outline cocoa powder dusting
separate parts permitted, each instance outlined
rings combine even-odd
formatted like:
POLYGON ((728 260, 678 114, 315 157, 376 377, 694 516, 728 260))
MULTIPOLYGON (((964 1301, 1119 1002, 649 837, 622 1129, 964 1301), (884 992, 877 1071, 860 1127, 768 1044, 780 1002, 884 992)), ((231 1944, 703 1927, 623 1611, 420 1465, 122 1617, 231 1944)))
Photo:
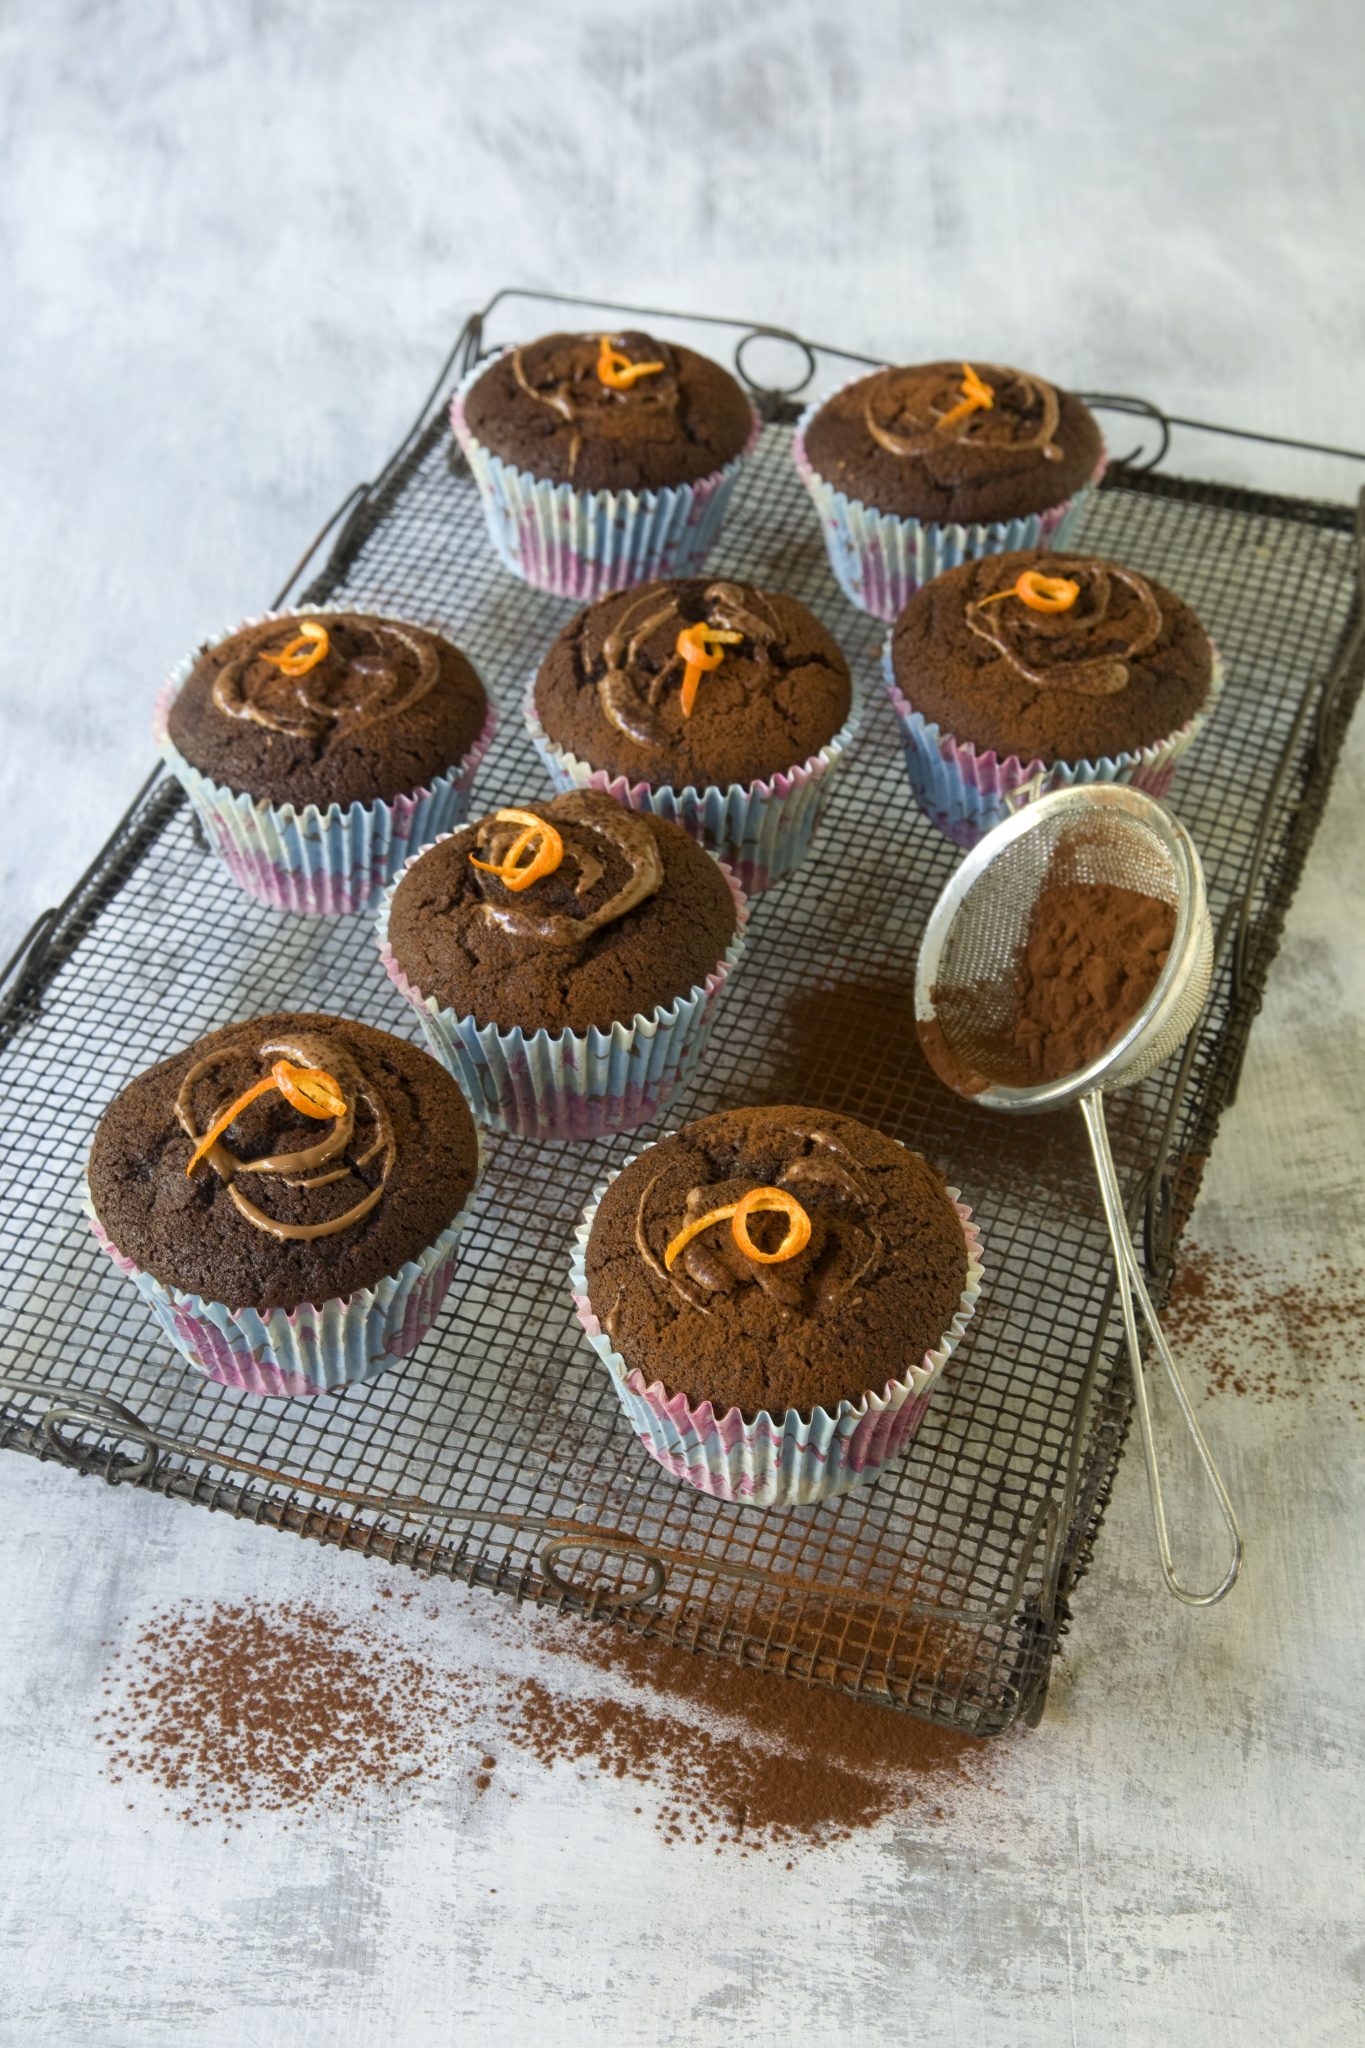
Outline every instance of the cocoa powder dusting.
POLYGON ((1217 1249, 1188 1239, 1180 1248, 1175 1278, 1163 1317, 1166 1334, 1176 1352, 1203 1367, 1211 1392, 1235 1394, 1259 1404, 1308 1402, 1331 1390, 1343 1391, 1356 1418, 1365 1419, 1365 1378, 1358 1357, 1359 1330, 1365 1318, 1365 1274, 1326 1253, 1299 1258, 1291 1269, 1243 1251, 1217 1249))
POLYGON ((101 1735, 111 1780, 149 1790, 187 1824, 240 1828, 248 1815, 283 1814, 291 1826, 321 1811, 413 1796, 414 1784, 463 1777, 478 1798, 492 1797, 509 1750, 542 1766, 577 1765, 580 1774, 653 1790, 650 1820, 663 1839, 728 1853, 785 1852, 846 1837, 894 1815, 934 1824, 951 1817, 962 1794, 984 1783, 987 1744, 872 1705, 606 1628, 494 1617, 492 1638, 509 1651, 468 1672, 444 1670, 439 1658, 415 1654, 373 1621, 342 1620, 313 1605, 251 1602, 163 1610, 142 1627, 108 1673, 101 1735))

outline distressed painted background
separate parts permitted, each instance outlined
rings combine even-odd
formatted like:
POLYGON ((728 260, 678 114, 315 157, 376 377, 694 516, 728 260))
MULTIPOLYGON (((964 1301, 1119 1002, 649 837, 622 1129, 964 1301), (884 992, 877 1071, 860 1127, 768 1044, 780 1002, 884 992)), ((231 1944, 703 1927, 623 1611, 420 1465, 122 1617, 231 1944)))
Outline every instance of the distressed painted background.
MULTIPOLYGON (((508 280, 752 314, 872 351, 1016 358, 1083 386, 1148 392, 1171 409, 1329 440, 1365 442, 1365 129, 1359 111, 1365 20, 1354 0, 1152 0, 1147 6, 853 4, 523 0, 509 7, 386 0, 17 4, 0 9, 0 690, 0 954, 95 850, 148 765, 150 696, 186 644, 267 598, 322 514, 393 442, 464 311, 508 280)), ((8 1459, 0 1473, 0 2042, 20 2044, 400 2044, 812 2042, 1329 2044, 1359 2038, 1365 1968, 1359 1765, 1365 1527, 1355 1334, 1286 1332, 1271 1312, 1247 1323, 1246 1353, 1312 1381, 1302 1401, 1264 1405, 1210 1392, 1204 1412, 1246 1516, 1247 1583, 1213 1615, 1181 1612, 1156 1587, 1139 1463, 1129 1459, 1042 1730, 1000 1750, 999 1791, 947 1832, 905 1822, 777 1871, 659 1847, 628 1794, 526 1766, 516 1803, 472 1800, 453 1780, 392 1811, 289 1831, 256 1822, 224 1850, 106 1783, 92 1737, 107 1637, 174 1597, 306 1595, 367 1611, 373 1568, 8 1459)), ((1325 1246, 1361 1265, 1365 968, 1357 938, 1365 739, 1345 762, 1196 1224, 1206 1245, 1250 1248, 1290 1280, 1325 1246)), ((1359 469, 1205 443, 1180 453, 1207 472, 1347 496, 1359 469)), ((482 1654, 479 1600, 446 1587, 433 1596, 453 1660, 482 1654)))

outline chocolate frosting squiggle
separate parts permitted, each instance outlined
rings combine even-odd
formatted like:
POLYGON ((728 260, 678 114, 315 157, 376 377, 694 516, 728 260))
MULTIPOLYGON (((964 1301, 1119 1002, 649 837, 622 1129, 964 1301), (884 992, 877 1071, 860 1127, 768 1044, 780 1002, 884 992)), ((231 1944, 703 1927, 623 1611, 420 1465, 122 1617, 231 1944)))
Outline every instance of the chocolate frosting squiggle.
MULTIPOLYGON (((577 946, 657 893, 663 882, 663 864, 656 838, 642 816, 593 792, 568 791, 538 809, 548 822, 589 831, 625 860, 628 872, 623 884, 595 910, 578 918, 562 911, 544 911, 517 895, 502 901, 486 900, 481 906, 484 916, 513 937, 561 947, 577 946)), ((475 836, 480 854, 496 864, 503 859, 521 827, 492 818, 482 821, 475 836)), ((590 850, 566 843, 563 859, 574 861, 579 869, 575 896, 587 896, 605 871, 605 863, 590 850)))
POLYGON ((714 581, 703 591, 701 620, 684 618, 678 591, 662 596, 657 586, 647 587, 627 606, 603 641, 602 653, 606 668, 596 687, 603 713, 608 722, 638 744, 656 749, 667 745, 670 737, 653 715, 667 686, 684 674, 685 661, 674 649, 657 672, 646 674, 642 691, 642 651, 649 638, 661 628, 676 623, 678 627, 703 622, 719 630, 740 632, 751 645, 753 658, 762 666, 771 666, 772 650, 781 637, 781 628, 765 599, 731 582, 714 581))
MULTIPOLYGON (((879 446, 901 459, 916 459, 953 444, 1011 455, 1038 450, 1046 461, 1062 460, 1063 450, 1055 441, 1061 406, 1056 389, 1042 380, 1008 368, 985 366, 980 373, 993 392, 993 408, 975 411, 945 427, 939 424, 960 399, 960 373, 956 368, 892 370, 873 380, 864 402, 863 415, 868 432, 879 446), (909 418, 910 431, 899 432, 879 419, 878 410, 909 418), (1025 418, 1037 409, 1037 424, 1021 432, 1025 418)), ((979 470, 980 481, 988 480, 993 473, 985 464, 979 470)))
POLYGON ((970 631, 995 649, 1021 677, 1041 690, 1055 689, 1091 697, 1112 696, 1125 689, 1130 678, 1129 663, 1155 643, 1164 627, 1162 610, 1150 586, 1137 573, 1116 565, 1075 558, 1049 557, 1047 569, 1077 581, 1082 587, 1076 601, 1066 612, 1038 613, 1011 595, 998 602, 978 599, 967 604, 964 619, 970 631), (1136 600, 1137 624, 1129 628, 1111 624, 1110 633, 1120 637, 1120 644, 1088 657, 1043 664, 1032 649, 1051 645, 1061 652, 1084 646, 1088 634, 1101 632, 1110 618, 1116 582, 1136 600), (1017 643, 1021 640, 1029 647, 1027 656, 1017 643))
MULTIPOLYGON (((639 411, 676 411, 679 396, 676 377, 667 369, 623 390, 602 384, 596 373, 598 338, 582 337, 574 346, 574 358, 567 372, 543 384, 534 384, 527 373, 523 349, 519 345, 512 350, 512 370, 516 384, 528 398, 556 414, 573 428, 568 457, 568 473, 572 479, 582 447, 585 418, 592 414, 592 428, 611 434, 618 418, 613 406, 632 401, 638 416, 639 411)), ((650 351, 657 350, 668 364, 672 357, 663 345, 649 342, 650 351)), ((615 335, 608 337, 614 347, 620 347, 629 336, 615 335)))
MULTIPOLYGON (((815 1149, 796 1158, 779 1175, 774 1185, 801 1193, 802 1188, 822 1188, 853 1210, 856 1227, 870 1239, 866 1254, 841 1279, 817 1272, 809 1305, 804 1300, 810 1275, 806 1255, 772 1265, 751 1260, 723 1233, 713 1243, 698 1235, 685 1247, 669 1270, 648 1242, 647 1205, 661 1175, 656 1175, 645 1187, 638 1202, 634 1234, 636 1246, 649 1269, 689 1307, 709 1316, 708 1295, 728 1294, 744 1284, 758 1285, 786 1315, 836 1308, 877 1268, 886 1252, 885 1239, 871 1218, 882 1199, 867 1182, 840 1139, 817 1125, 794 1124, 778 1128, 815 1149)), ((684 1221, 692 1221, 720 1204, 716 1197, 730 1181, 689 1188, 684 1200, 684 1221)), ((748 1183, 733 1181, 742 1193, 748 1183)))
POLYGON ((391 622, 347 617, 321 620, 334 635, 338 628, 366 635, 374 651, 346 658, 338 654, 334 638, 322 661, 302 675, 290 676, 259 658, 267 651, 278 652, 296 630, 297 621, 285 618, 265 622, 236 636, 237 648, 213 679, 212 701, 219 712, 295 739, 313 741, 329 734, 352 734, 406 711, 428 694, 439 676, 439 657, 434 641, 391 622), (401 682, 403 654, 415 664, 415 676, 405 689, 401 682))
MULTIPOLYGON (((317 1143, 297 1150, 244 1161, 219 1139, 205 1157, 227 1186, 230 1200, 250 1224, 281 1241, 308 1241, 337 1234, 365 1217, 382 1199, 395 1162, 396 1141, 389 1113, 350 1053, 336 1041, 314 1034, 300 1034, 289 1041, 276 1040, 255 1049, 264 1071, 279 1057, 303 1067, 324 1069, 339 1083, 347 1109, 317 1143), (277 1178, 288 1187, 310 1189, 332 1184, 382 1156, 380 1181, 342 1215, 312 1224, 287 1223, 269 1216, 244 1195, 237 1183, 239 1175, 260 1174, 277 1178), (364 1149, 348 1157, 355 1130, 356 1108, 363 1103, 374 1130, 364 1149)), ((174 1105, 175 1118, 195 1146, 201 1135, 189 1105, 196 1085, 213 1070, 241 1055, 241 1043, 216 1050, 195 1063, 184 1077, 174 1105)))

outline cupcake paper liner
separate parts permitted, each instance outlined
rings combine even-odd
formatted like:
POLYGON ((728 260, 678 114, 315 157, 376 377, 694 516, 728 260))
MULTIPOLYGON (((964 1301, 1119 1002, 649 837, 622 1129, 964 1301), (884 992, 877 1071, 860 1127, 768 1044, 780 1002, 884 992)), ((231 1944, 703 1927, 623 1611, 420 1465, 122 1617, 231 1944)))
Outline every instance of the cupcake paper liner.
POLYGON ((84 1207, 96 1240, 137 1289, 162 1330, 193 1368, 212 1381, 264 1397, 310 1397, 370 1381, 412 1352, 436 1318, 451 1282, 458 1240, 479 1184, 475 1184, 460 1211, 430 1245, 394 1273, 351 1295, 291 1309, 234 1309, 161 1282, 118 1249, 99 1222, 87 1189, 84 1207))
POLYGON ((616 1174, 611 1173, 596 1190, 577 1229, 570 1264, 570 1285, 583 1331, 609 1373, 627 1419, 649 1455, 680 1480, 713 1497, 760 1506, 795 1506, 833 1497, 874 1479, 885 1465, 903 1452, 921 1423, 936 1382, 965 1333, 978 1300, 983 1272, 979 1232, 955 1189, 947 1189, 962 1224, 969 1268, 958 1308, 943 1339, 908 1376, 839 1404, 835 1414, 818 1407, 806 1415, 792 1408, 778 1419, 762 1410, 749 1422, 736 1406, 718 1416, 709 1400, 692 1407, 685 1397, 629 1368, 600 1324, 588 1297, 585 1257, 598 1204, 616 1174))
POLYGON ((893 676, 889 636, 882 656, 886 687, 898 722, 909 783, 922 812, 953 842, 966 850, 975 846, 986 833, 1031 801, 1054 790, 1103 782, 1131 785, 1158 799, 1165 796, 1180 760, 1208 720, 1222 687, 1223 663, 1215 646, 1209 696, 1200 711, 1175 733, 1140 750, 1094 760, 1046 764, 1038 760, 1022 764, 1014 754, 1002 760, 992 750, 980 754, 970 742, 959 741, 913 709, 893 676))
POLYGON ((832 570, 847 599, 858 608, 890 623, 918 589, 938 575, 971 559, 1035 547, 1066 548, 1088 497, 1104 475, 1107 459, 1104 452, 1091 479, 1057 506, 1004 521, 971 524, 930 522, 884 513, 847 496, 825 480, 812 466, 804 445, 811 420, 828 399, 815 400, 802 415, 793 434, 793 459, 819 515, 832 570))
POLYGON ((389 912, 401 875, 385 895, 378 920, 379 955, 391 980, 415 1010, 429 1048, 460 1083, 476 1117, 492 1129, 543 1139, 585 1139, 655 1120, 699 1062, 709 1039, 718 1000, 743 950, 749 909, 744 893, 724 862, 718 862, 736 904, 736 931, 724 955, 704 982, 671 1002, 601 1030, 526 1033, 478 1022, 441 1005, 412 984, 399 967, 388 941, 389 912))
POLYGON ((451 425, 479 490, 489 537, 495 553, 509 571, 540 590, 585 602, 622 587, 698 571, 716 540, 742 464, 756 445, 763 425, 756 412, 745 448, 724 467, 690 484, 644 491, 578 491, 570 483, 554 484, 508 463, 482 445, 468 427, 465 411, 466 394, 491 365, 487 359, 472 367, 451 400, 451 425))
MULTIPOLYGON (((169 710, 200 656, 197 652, 180 663, 163 686, 154 711, 154 736, 167 767, 182 785, 211 845, 244 893, 272 907, 307 915, 349 915, 368 909, 414 851, 462 823, 468 813, 471 785, 494 735, 497 717, 491 704, 483 728, 461 763, 421 788, 387 800, 331 806, 274 804, 213 782, 185 759, 168 735, 169 710)), ((234 631, 272 619, 327 618, 335 606, 268 613, 242 622, 234 631)))
POLYGON ((534 683, 523 708, 529 735, 558 793, 581 787, 602 790, 627 807, 674 820, 734 871, 748 895, 758 894, 791 875, 804 862, 827 802, 833 778, 857 735, 865 708, 862 690, 855 684, 849 718, 824 748, 803 763, 768 780, 720 787, 653 785, 595 768, 549 740, 534 706, 534 683))

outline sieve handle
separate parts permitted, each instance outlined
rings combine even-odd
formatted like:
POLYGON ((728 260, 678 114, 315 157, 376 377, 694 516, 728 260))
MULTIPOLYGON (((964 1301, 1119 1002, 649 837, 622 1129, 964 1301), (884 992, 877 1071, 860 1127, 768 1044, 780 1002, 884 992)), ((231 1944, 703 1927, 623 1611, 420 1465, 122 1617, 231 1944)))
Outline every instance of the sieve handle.
POLYGON ((1245 1549, 1237 1518, 1193 1410, 1150 1299, 1130 1235, 1107 1133, 1100 1090, 1083 1097, 1079 1105, 1086 1124, 1112 1246, 1163 1579, 1171 1593, 1186 1604, 1210 1607, 1229 1593, 1239 1574, 1245 1549), (1135 1310, 1135 1296, 1153 1343, 1232 1540, 1232 1559, 1222 1581, 1210 1591, 1189 1590, 1175 1574, 1135 1310))

